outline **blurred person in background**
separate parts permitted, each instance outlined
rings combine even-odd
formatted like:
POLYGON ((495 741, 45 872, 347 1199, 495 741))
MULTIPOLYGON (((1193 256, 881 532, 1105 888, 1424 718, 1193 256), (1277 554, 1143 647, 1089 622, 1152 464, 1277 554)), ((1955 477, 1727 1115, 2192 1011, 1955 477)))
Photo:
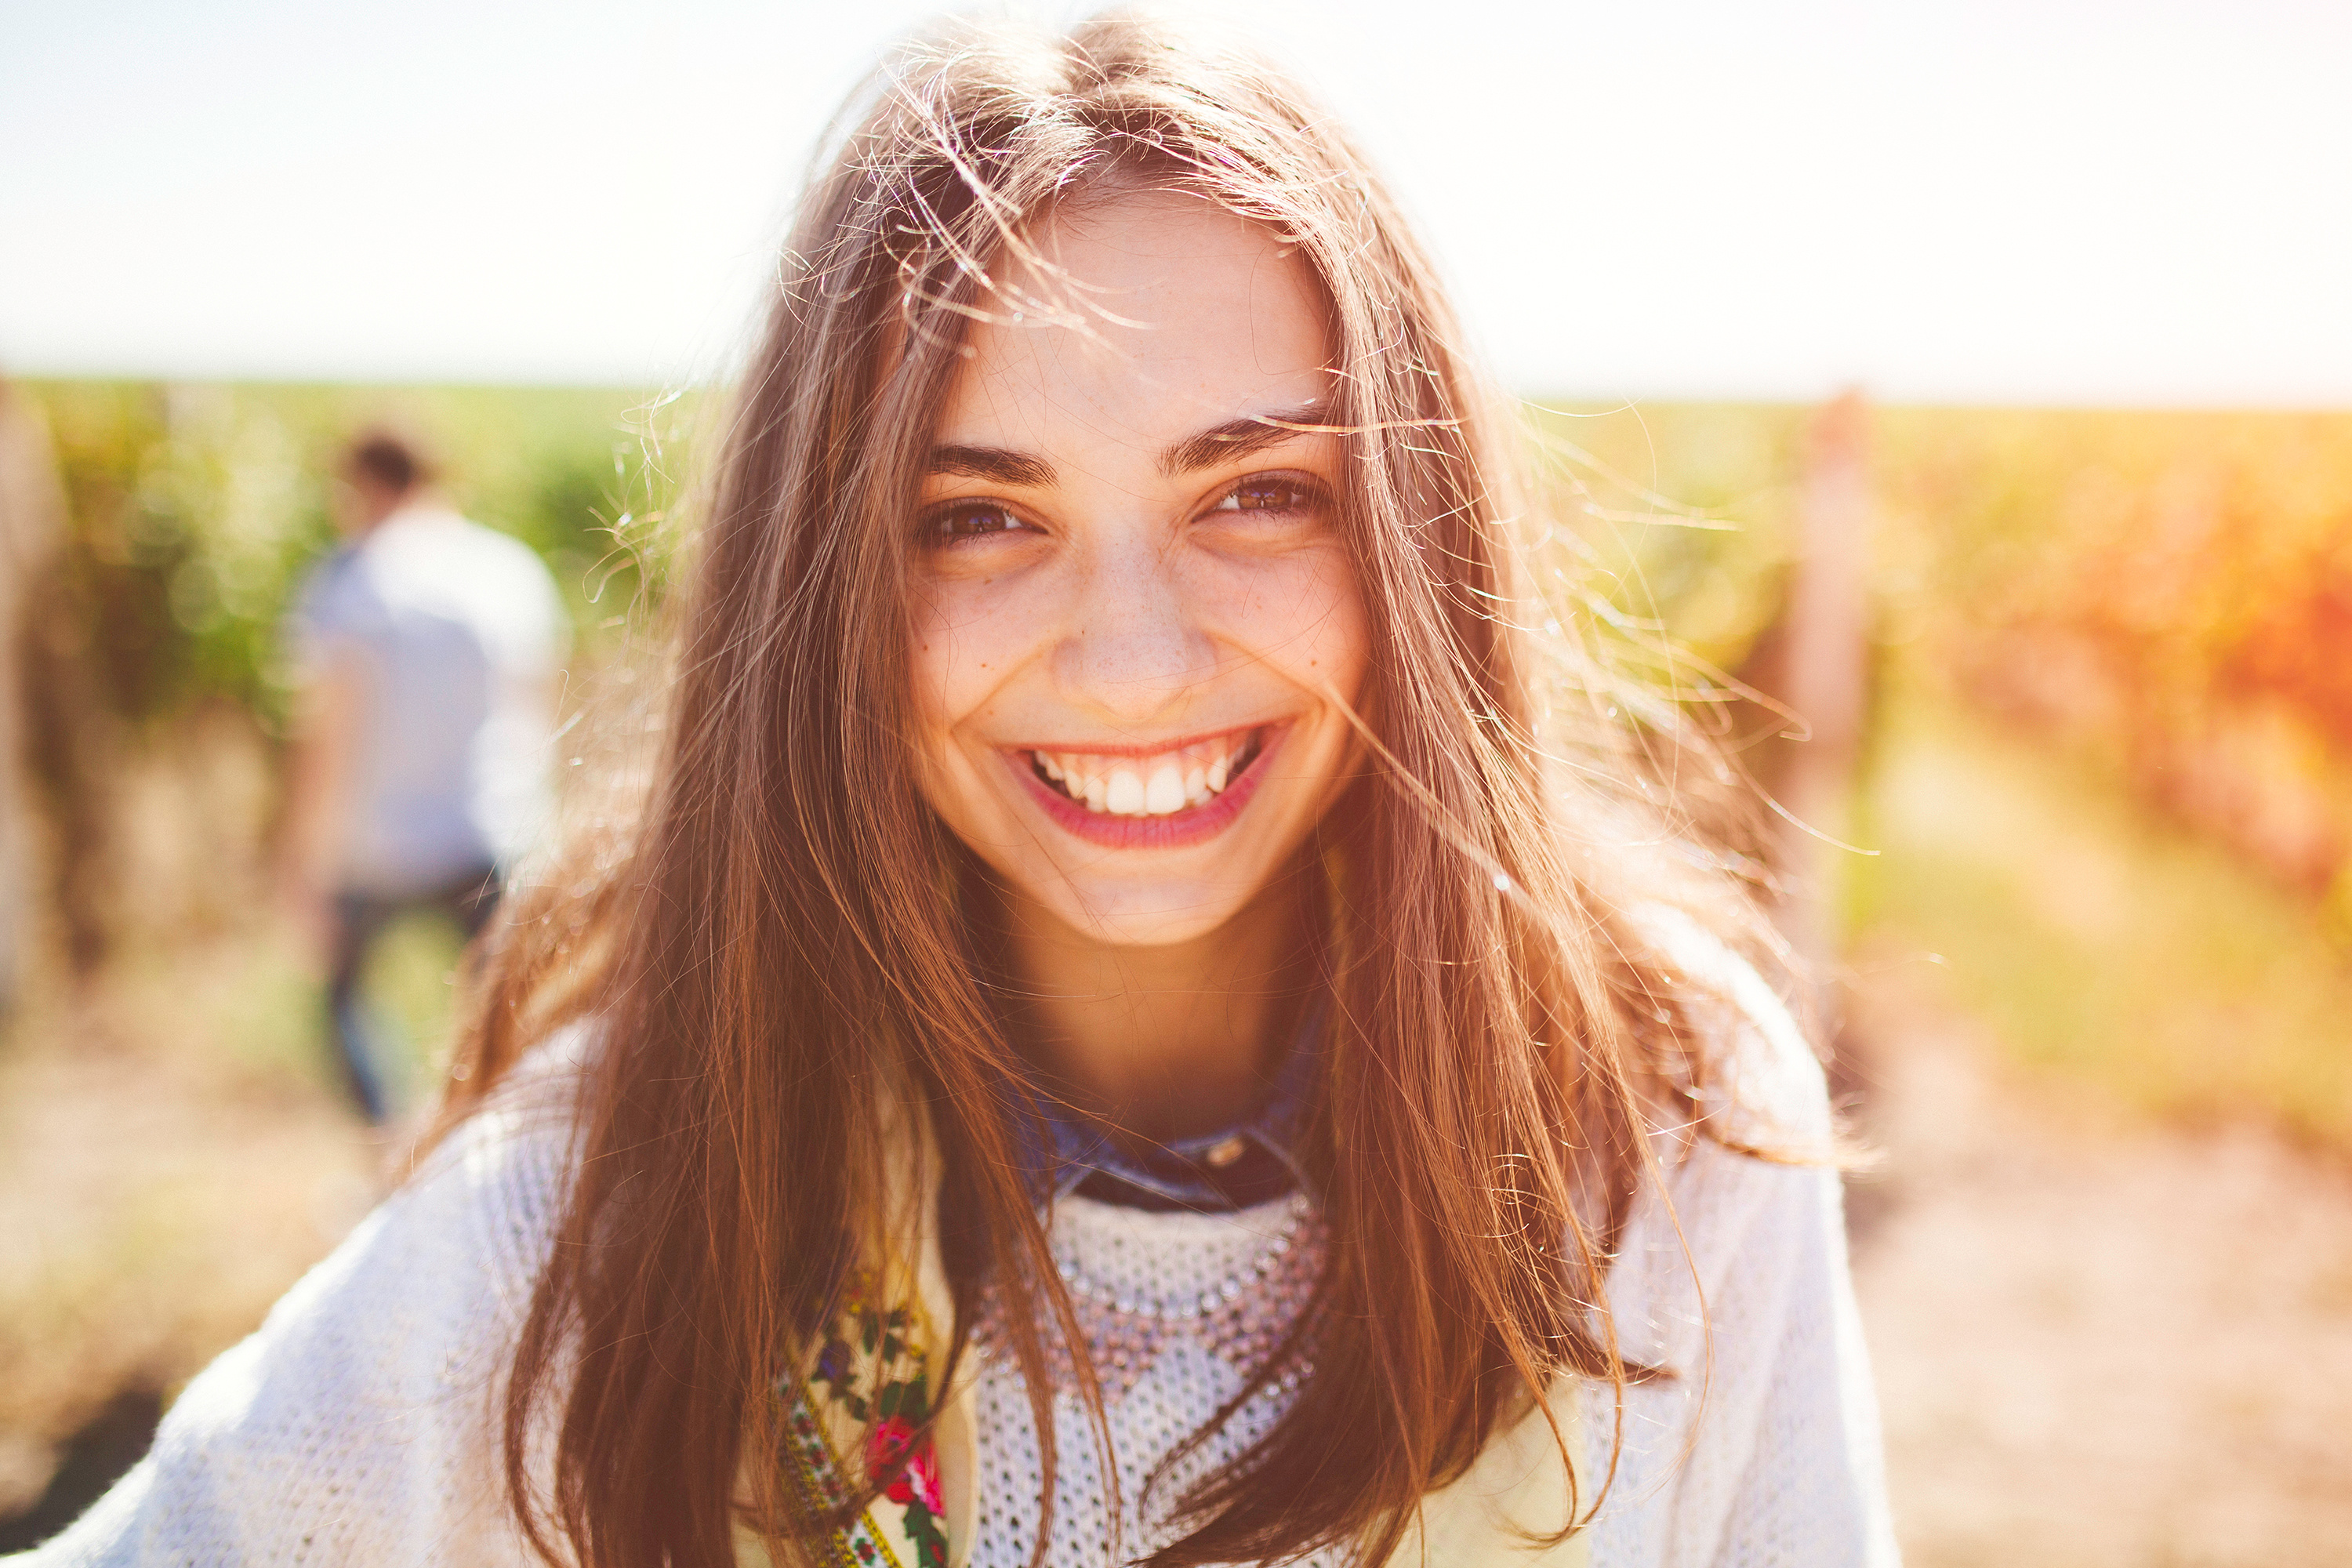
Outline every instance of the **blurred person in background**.
POLYGON ((332 1044, 351 1101, 373 1123, 393 1114, 397 1073, 386 1026, 363 1002, 362 984, 374 943, 403 915, 420 910, 443 914, 470 941, 499 900, 502 875, 544 828, 551 813, 549 767, 558 669, 568 630, 555 584, 540 559, 521 542, 459 516, 436 496, 431 467, 415 441, 386 429, 362 433, 346 449, 335 484, 334 519, 345 543, 311 571, 289 625, 298 683, 281 884, 289 909, 326 972, 332 1044))

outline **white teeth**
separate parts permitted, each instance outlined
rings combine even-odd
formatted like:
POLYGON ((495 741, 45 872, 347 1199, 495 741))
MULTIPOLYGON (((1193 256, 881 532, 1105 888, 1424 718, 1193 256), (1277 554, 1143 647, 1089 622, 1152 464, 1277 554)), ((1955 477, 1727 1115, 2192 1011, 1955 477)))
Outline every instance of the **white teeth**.
POLYGON ((1110 774, 1105 800, 1105 808, 1113 815, 1136 816, 1145 815, 1145 792, 1142 781, 1132 768, 1120 767, 1113 770, 1110 774))
POLYGON ((1093 812, 1132 816, 1166 816, 1206 805, 1227 786, 1238 739, 1246 744, 1246 736, 1223 738, 1141 759, 1069 752, 1031 752, 1038 773, 1059 784, 1063 793, 1093 812))
POLYGON ((1182 808, 1187 802, 1182 773, 1173 761, 1160 763, 1151 773, 1145 791, 1142 805, 1145 814, 1158 816, 1170 815, 1182 808))

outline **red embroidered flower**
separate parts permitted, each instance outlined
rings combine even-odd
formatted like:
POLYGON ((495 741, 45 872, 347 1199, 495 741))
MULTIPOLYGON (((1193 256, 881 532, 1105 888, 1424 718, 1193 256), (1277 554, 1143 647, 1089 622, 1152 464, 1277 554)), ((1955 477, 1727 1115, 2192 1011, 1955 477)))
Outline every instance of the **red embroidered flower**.
POLYGON ((944 1505, 940 1481, 932 1445, 927 1441, 911 1458, 904 1473, 904 1479, 909 1486, 913 1500, 936 1517, 944 1514, 944 1505))
POLYGON ((867 1457, 869 1474, 879 1474, 893 1466, 908 1450, 914 1434, 913 1425, 905 1416, 892 1415, 876 1424, 870 1430, 867 1457))
POLYGON ((884 1490, 891 1501, 903 1505, 917 1502, 934 1516, 944 1512, 940 1485, 933 1448, 929 1441, 908 1455, 914 1434, 913 1424, 902 1416, 891 1416, 876 1425, 871 1433, 867 1458, 869 1473, 881 1474, 905 1457, 905 1463, 884 1490))

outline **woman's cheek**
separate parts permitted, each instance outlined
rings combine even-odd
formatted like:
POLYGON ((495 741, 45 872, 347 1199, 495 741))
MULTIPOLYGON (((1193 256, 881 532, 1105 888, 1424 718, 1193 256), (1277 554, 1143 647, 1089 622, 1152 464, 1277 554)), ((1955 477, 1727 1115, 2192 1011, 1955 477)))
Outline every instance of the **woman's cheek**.
POLYGON ((912 608, 909 641, 908 671, 917 719, 926 730, 928 739, 938 739, 936 732, 948 722, 950 710, 950 679, 954 664, 955 646, 954 623, 937 590, 919 592, 912 608))
POLYGON ((950 727, 969 718, 1034 656, 1054 621, 1049 576, 1034 574, 1010 574, 934 583, 918 598, 914 659, 922 700, 934 721, 950 727))
POLYGON ((1333 595, 1331 609, 1318 644, 1321 677, 1351 706, 1357 704, 1369 660, 1369 645, 1363 605, 1350 577, 1333 595))
POLYGON ((1342 550, 1333 547, 1300 552, 1276 562, 1256 563, 1244 581, 1231 584, 1224 597, 1240 611, 1232 625, 1232 639, 1299 686, 1318 691, 1327 684, 1352 702, 1365 660, 1364 617, 1350 563, 1342 550))

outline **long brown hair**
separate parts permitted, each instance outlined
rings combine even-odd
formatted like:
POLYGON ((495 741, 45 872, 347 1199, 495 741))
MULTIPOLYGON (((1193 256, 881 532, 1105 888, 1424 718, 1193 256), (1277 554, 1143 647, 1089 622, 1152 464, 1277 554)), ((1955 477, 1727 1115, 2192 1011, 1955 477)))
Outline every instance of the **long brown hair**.
POLYGON ((506 929, 451 1090, 462 1116, 537 1035, 567 1014, 595 1013, 601 1035, 582 1089, 577 1179, 511 1368, 506 1445, 513 1503, 539 1546, 596 1564, 723 1563, 739 1521, 793 1557, 827 1526, 782 1484, 772 1388, 832 1309, 845 1267, 888 1229, 894 1160, 929 1148, 975 1238, 951 1280, 966 1322, 985 1268, 1000 1291, 1053 1475, 1045 1335, 1076 1331, 1018 1157, 1022 1133, 1001 1084, 1020 1064, 958 895, 975 868, 916 794, 907 718, 905 571, 919 471, 971 320, 1052 313, 1084 327, 1085 293, 1014 298, 1003 263, 1045 208, 1140 181, 1188 191, 1280 232, 1321 280, 1337 374, 1331 419, 1349 447, 1339 508, 1372 631, 1362 773, 1318 830, 1334 931, 1323 948, 1329 1037, 1313 1148, 1331 1242, 1326 1276, 1300 1331, 1313 1367, 1285 1419, 1181 1502, 1185 1532, 1153 1565, 1285 1560, 1334 1542, 1379 1562, 1416 1505, 1561 1373, 1623 1382, 1600 1288, 1610 1239, 1650 1165, 1648 1129, 1688 1105, 1701 1062, 1678 999, 1626 910, 1666 887, 1631 885, 1622 846, 1674 839, 1641 745, 1669 745, 1670 713, 1644 731, 1607 705, 1633 701, 1530 603, 1518 578, 1516 432, 1467 365, 1431 266, 1358 150, 1297 87, 1250 56, 1119 16, 1056 37, 967 27, 901 51, 863 91, 799 210, 761 349, 741 379, 677 641, 660 763, 625 856, 524 906, 506 929), (530 1458, 552 1432, 552 1486, 530 1458), (905 1135, 911 1106, 932 1136, 905 1135))

